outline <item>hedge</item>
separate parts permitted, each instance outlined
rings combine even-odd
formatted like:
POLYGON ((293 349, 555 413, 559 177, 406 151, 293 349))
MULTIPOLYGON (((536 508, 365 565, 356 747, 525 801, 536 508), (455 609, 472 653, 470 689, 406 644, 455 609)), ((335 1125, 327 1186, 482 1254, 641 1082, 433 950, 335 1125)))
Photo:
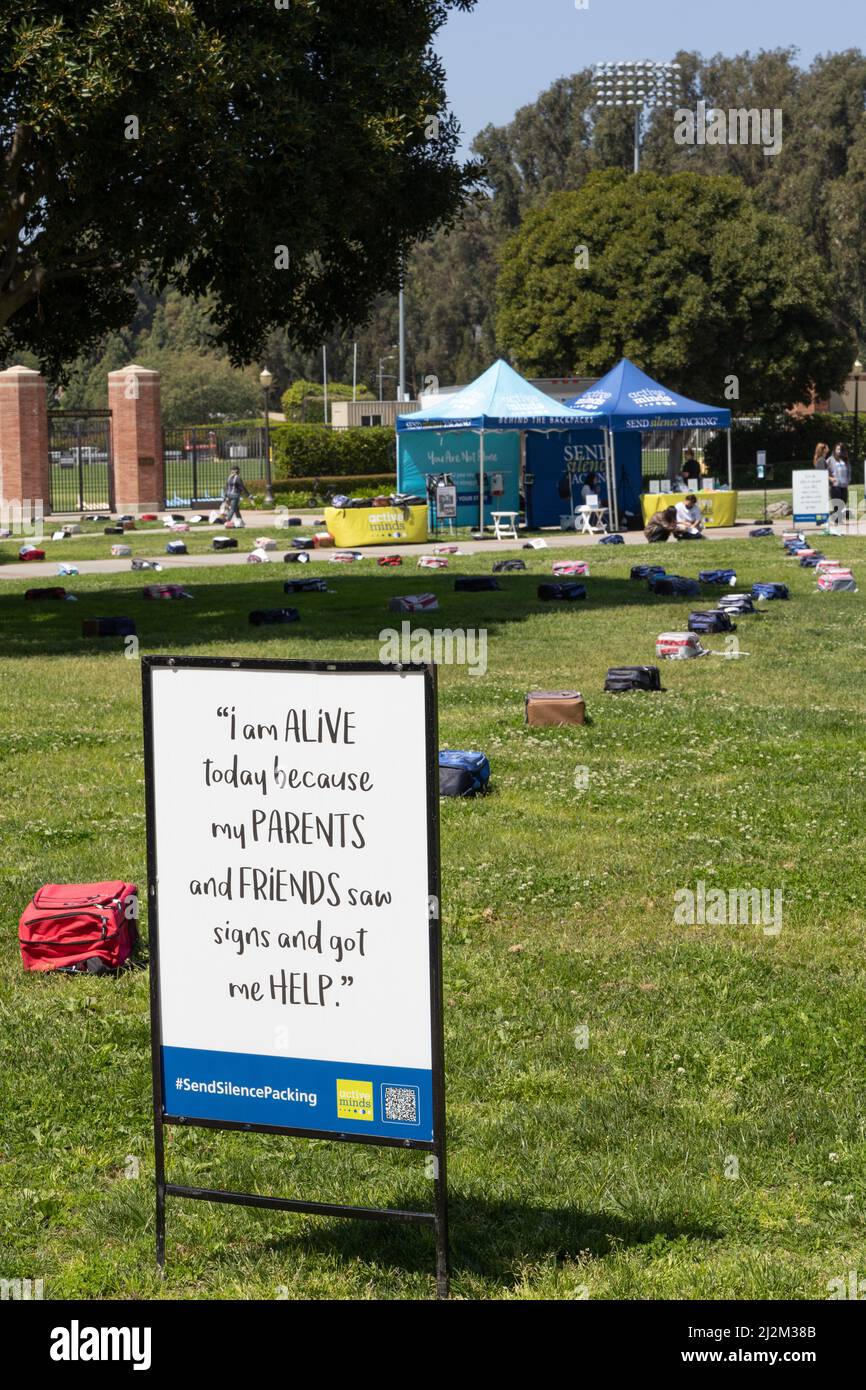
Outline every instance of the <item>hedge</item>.
MULTIPOLYGON (((801 417, 769 418, 753 424, 739 424, 735 419, 732 434, 732 455, 735 487, 756 487, 756 455, 759 450, 766 450, 768 465, 773 465, 773 486, 791 486, 791 470, 811 466, 816 446, 820 442, 826 443, 832 450, 837 442, 847 446, 853 464, 854 418, 851 414, 815 415, 801 417)), ((727 434, 721 433, 707 443, 705 461, 709 474, 720 477, 727 476, 727 434)), ((866 442, 866 411, 859 430, 860 455, 866 442)))
MULTIPOLYGON (((394 491, 396 484, 396 473, 356 475, 337 475, 314 477, 293 477, 289 479, 275 479, 272 484, 272 490, 275 496, 293 493, 314 492, 319 484, 334 488, 349 495, 357 488, 377 488, 384 494, 394 491)), ((264 478, 254 480, 245 480, 251 493, 264 493, 266 486, 264 478)))
POLYGON ((367 477, 372 474, 396 474, 396 448, 394 430, 381 427, 364 427, 336 430, 314 425, 280 424, 271 428, 273 474, 276 479, 367 477))

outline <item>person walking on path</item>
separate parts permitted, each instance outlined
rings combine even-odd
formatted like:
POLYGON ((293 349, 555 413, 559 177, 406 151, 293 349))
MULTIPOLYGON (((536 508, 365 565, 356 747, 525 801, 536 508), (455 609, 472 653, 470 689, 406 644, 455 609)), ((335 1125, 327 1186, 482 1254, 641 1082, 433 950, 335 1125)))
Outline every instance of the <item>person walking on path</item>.
POLYGON ((233 522, 244 525, 240 514, 240 501, 242 494, 251 500, 251 495, 243 481, 238 466, 232 466, 226 483, 224 496, 227 507, 226 524, 233 522))

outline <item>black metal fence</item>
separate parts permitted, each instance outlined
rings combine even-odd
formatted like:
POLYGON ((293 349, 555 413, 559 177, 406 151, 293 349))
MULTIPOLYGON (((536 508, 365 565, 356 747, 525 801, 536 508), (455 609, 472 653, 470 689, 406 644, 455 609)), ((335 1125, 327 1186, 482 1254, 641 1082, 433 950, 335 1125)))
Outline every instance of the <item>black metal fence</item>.
POLYGON ((111 415, 109 411, 73 411, 56 410, 48 412, 50 499, 52 513, 112 510, 114 505, 111 448, 111 415))
POLYGON ((265 468, 264 427, 258 426, 214 425, 216 426, 171 428, 164 431, 165 489, 165 506, 170 507, 202 506, 215 503, 222 499, 228 474, 233 465, 239 466, 243 480, 262 478, 265 468))

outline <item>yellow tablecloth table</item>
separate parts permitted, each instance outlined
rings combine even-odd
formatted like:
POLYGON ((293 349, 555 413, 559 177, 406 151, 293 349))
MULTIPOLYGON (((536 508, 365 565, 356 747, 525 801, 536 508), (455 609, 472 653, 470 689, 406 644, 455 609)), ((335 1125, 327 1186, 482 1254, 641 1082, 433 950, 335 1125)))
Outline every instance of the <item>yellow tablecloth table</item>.
POLYGON ((393 506, 338 509, 330 507, 324 509, 325 526, 339 548, 350 548, 379 544, 425 542, 428 538, 428 510, 425 504, 409 507, 393 506))
MULTIPOLYGON (((695 493, 706 524, 707 528, 730 527, 736 524, 738 505, 738 493, 734 491, 717 491, 700 491, 695 493)), ((650 493, 641 495, 643 519, 645 526, 651 516, 669 506, 684 502, 687 494, 683 493, 650 493)))

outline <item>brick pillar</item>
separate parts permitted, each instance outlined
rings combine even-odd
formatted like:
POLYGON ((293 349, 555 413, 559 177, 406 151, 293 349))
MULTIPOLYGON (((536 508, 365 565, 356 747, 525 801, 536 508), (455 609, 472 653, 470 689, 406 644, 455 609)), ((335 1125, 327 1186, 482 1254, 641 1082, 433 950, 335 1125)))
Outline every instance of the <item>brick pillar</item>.
POLYGON ((0 372, 0 500, 25 506, 29 503, 31 516, 39 503, 46 515, 50 510, 50 482, 47 403, 47 383, 39 373, 23 366, 15 366, 0 372))
POLYGON ((108 396, 112 417, 112 443, 115 509, 119 512, 137 513, 161 509, 164 503, 164 468, 159 373, 131 363, 127 368, 108 373, 108 396))

